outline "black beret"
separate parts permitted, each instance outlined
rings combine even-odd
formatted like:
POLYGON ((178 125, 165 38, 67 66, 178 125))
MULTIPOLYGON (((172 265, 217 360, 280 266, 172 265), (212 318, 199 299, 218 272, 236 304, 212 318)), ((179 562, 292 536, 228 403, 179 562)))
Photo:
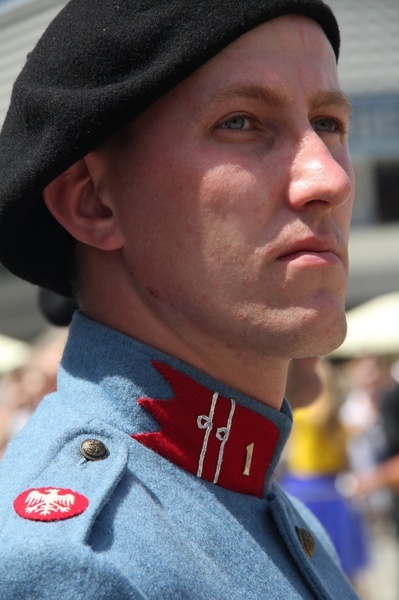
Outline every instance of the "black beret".
POLYGON ((338 59, 340 41, 338 25, 330 9, 320 0, 71 0, 50 25, 30 55, 14 86, 10 107, 0 137, 0 262, 17 276, 66 296, 72 293, 71 281, 74 243, 70 235, 55 221, 43 202, 42 191, 55 178, 130 122, 155 101, 170 90, 239 36, 265 22, 286 14, 301 14, 316 20, 323 29, 338 59))

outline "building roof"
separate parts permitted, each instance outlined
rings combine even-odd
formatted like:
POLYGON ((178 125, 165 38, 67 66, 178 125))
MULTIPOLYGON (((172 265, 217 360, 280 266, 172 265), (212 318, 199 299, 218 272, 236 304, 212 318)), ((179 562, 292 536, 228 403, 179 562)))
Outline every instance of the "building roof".
POLYGON ((336 15, 341 28, 342 48, 339 69, 342 87, 351 95, 362 94, 375 94, 389 92, 399 92, 399 0, 332 0, 326 0, 336 15))
POLYGON ((9 102, 13 82, 24 64, 28 53, 36 43, 41 34, 63 5, 67 3, 63 0, 0 0, 0 123, 3 122, 9 102))

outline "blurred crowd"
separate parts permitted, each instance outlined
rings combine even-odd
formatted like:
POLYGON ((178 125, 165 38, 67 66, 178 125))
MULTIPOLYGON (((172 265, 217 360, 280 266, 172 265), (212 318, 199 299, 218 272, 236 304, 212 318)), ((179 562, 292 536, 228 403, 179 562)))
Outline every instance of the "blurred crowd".
POLYGON ((45 395, 55 390, 56 382, 56 374, 66 339, 67 332, 65 328, 49 327, 38 339, 33 342, 27 360, 9 372, 4 372, 0 378, 0 457, 2 456, 10 440, 21 430, 33 413, 41 400, 45 395))
POLYGON ((67 338, 68 326, 76 306, 74 301, 44 289, 39 289, 38 304, 41 312, 48 322, 47 328, 34 340, 29 344, 12 346, 13 350, 12 360, 7 360, 7 346, 9 342, 5 337, 0 340, 5 346, 0 355, 0 457, 2 456, 10 440, 21 430, 33 413, 43 397, 56 389, 57 372, 67 338))
POLYGON ((305 359, 292 362, 287 387, 287 395, 294 410, 294 426, 278 476, 281 484, 287 492, 301 499, 324 525, 330 535, 345 571, 363 599, 371 598, 362 587, 365 572, 372 567, 372 553, 373 535, 382 528, 395 535, 397 545, 399 534, 399 356, 368 355, 342 360, 327 360, 305 359))

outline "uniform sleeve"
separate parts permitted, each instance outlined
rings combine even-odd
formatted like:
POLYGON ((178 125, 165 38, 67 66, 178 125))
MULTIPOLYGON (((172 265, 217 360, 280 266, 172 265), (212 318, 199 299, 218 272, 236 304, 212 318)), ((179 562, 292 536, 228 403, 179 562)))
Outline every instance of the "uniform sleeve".
POLYGON ((39 600, 55 599, 70 600, 132 600, 148 598, 133 583, 100 555, 94 554, 89 547, 78 548, 65 544, 35 547, 34 543, 31 539, 24 545, 3 547, 0 553, 0 579, 1 583, 0 600, 20 599, 39 600))

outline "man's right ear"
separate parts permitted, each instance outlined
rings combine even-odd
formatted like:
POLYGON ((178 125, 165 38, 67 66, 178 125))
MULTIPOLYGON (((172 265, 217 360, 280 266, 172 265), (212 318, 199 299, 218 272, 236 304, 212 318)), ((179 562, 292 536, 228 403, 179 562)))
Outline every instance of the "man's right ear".
POLYGON ((118 222, 112 209, 97 193, 85 159, 81 159, 58 177, 46 187, 43 193, 44 201, 48 209, 54 217, 74 238, 83 243, 104 250, 115 250, 123 247, 123 236, 118 226, 118 222))

